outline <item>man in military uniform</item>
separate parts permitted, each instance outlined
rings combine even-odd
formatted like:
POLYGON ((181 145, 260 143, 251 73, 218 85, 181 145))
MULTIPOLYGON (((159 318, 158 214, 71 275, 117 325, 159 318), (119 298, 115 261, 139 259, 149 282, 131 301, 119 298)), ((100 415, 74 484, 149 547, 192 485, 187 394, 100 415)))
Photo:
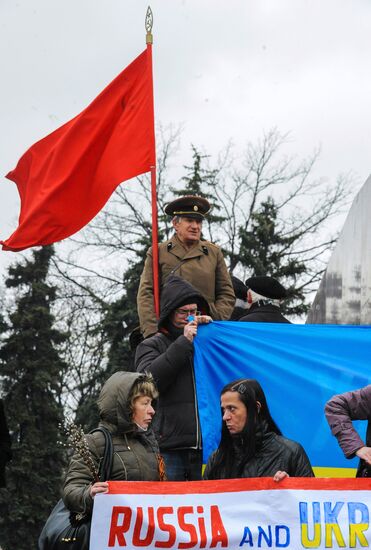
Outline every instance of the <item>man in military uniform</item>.
MULTIPOLYGON (((234 307, 235 297, 231 280, 220 248, 212 243, 201 239, 202 222, 210 207, 209 201, 202 197, 189 195, 177 199, 169 203, 165 208, 165 213, 171 216, 175 234, 171 239, 159 245, 159 278, 160 292, 169 275, 178 275, 187 281, 204 296, 209 305, 211 317, 216 320, 228 320, 234 307)), ((148 252, 138 291, 137 301, 138 313, 142 332, 146 338, 157 331, 157 323, 154 309, 153 288, 152 246, 148 252)))
POLYGON ((281 301, 286 298, 287 294, 286 290, 279 281, 271 277, 263 276, 256 277, 252 277, 246 280, 245 284, 247 288, 247 296, 248 312, 238 321, 249 322, 289 323, 291 322, 283 316, 280 310, 281 301))

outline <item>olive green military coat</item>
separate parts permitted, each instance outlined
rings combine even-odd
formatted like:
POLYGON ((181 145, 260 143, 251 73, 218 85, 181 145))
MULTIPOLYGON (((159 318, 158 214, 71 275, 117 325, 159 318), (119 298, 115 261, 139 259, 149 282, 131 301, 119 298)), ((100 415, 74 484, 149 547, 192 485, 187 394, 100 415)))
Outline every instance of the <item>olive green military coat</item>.
MULTIPOLYGON (((189 250, 184 247, 175 234, 171 239, 159 245, 159 266, 160 288, 165 284, 168 276, 172 274, 180 276, 189 282, 197 290, 202 294, 209 304, 211 317, 216 320, 229 320, 235 303, 235 296, 230 276, 221 251, 219 247, 208 241, 201 241, 189 250)), ((137 300, 137 306, 141 329, 145 337, 157 332, 157 325, 154 307, 153 288, 152 247, 148 250, 144 269, 141 277, 137 300)))

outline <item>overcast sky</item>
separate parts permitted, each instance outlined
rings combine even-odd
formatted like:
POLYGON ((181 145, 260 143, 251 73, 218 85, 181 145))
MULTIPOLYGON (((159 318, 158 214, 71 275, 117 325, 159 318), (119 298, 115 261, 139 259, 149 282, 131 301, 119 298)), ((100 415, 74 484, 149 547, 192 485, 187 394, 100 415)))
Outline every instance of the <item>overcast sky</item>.
MULTIPOLYGON (((322 151, 317 173, 331 181, 340 173, 351 171, 360 185, 371 174, 371 0, 152 0, 150 4, 154 15, 154 51, 155 118, 158 124, 182 123, 184 127, 179 165, 189 160, 189 146, 191 142, 213 154, 220 150, 230 138, 240 148, 249 140, 254 140, 273 127, 290 134, 290 152, 305 157, 320 145, 322 151)), ((0 0, 0 72, 1 76, 0 97, 0 239, 6 239, 16 227, 19 207, 16 185, 4 178, 28 147, 77 114, 127 65, 145 48, 144 21, 148 0, 0 0)), ((0 251, 0 268, 16 257, 14 253, 0 251)))

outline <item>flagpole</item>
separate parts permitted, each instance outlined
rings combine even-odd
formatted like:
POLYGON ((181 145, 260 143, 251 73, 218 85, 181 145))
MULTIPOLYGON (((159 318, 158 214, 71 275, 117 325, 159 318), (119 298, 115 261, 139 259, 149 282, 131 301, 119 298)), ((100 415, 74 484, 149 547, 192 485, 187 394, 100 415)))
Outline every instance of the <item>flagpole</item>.
MULTIPOLYGON (((151 175, 151 193, 152 215, 152 251, 153 273, 153 290, 154 306, 156 317, 159 318, 160 309, 159 290, 159 274, 158 251, 158 222, 157 199, 156 176, 156 160, 150 169, 151 175)), ((148 6, 145 20, 146 38, 148 61, 149 76, 151 89, 152 106, 152 110, 154 114, 153 97, 153 85, 152 62, 152 51, 153 37, 152 33, 153 21, 153 16, 151 8, 148 6)))

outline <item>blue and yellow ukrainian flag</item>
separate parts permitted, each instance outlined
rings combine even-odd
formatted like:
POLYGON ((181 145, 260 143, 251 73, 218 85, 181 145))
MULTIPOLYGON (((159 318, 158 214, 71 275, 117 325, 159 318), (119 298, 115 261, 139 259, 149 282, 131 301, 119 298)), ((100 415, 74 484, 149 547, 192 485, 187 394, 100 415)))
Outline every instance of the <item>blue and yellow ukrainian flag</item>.
MULTIPOLYGON (((204 462, 219 443, 221 422, 219 394, 222 387, 233 380, 244 377, 257 379, 263 387, 273 417, 285 436, 301 443, 308 455, 318 477, 354 477, 357 460, 346 460, 332 435, 324 415, 324 406, 327 400, 335 394, 359 388, 371 383, 371 326, 274 324, 268 323, 215 322, 200 326, 195 341, 195 369, 197 394, 203 440, 204 462)), ((355 426, 363 438, 366 422, 357 422, 355 426)))

